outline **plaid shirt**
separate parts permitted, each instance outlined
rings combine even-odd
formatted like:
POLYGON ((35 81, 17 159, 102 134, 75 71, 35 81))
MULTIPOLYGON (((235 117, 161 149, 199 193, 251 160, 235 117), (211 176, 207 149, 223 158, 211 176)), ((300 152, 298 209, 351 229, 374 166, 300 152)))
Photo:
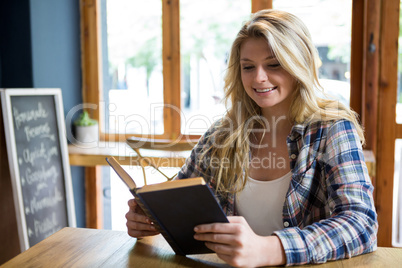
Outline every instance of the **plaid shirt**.
MULTIPOLYGON (((325 122, 316 122, 309 124, 294 124, 287 141, 292 178, 283 207, 283 223, 284 229, 274 232, 280 239, 284 248, 288 265, 297 265, 309 263, 321 263, 331 260, 336 260, 374 251, 377 247, 377 240, 376 236, 378 227, 377 218, 372 194, 373 188, 364 159, 361 145, 355 127, 351 122, 344 120, 325 122)), ((211 171, 206 172, 208 161, 197 160, 197 155, 205 149, 210 147, 213 143, 207 139, 216 129, 214 124, 204 135, 195 147, 178 175, 178 179, 203 176, 213 189, 216 185, 211 171)), ((223 209, 227 215, 236 215, 235 206, 235 196, 231 194, 217 196, 223 209)))

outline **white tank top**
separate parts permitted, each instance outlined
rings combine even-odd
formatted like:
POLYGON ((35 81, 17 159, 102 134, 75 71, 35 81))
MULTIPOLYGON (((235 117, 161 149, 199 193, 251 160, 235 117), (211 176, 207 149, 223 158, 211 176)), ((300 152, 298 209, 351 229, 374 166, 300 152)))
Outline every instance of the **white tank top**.
POLYGON ((270 235, 275 231, 283 229, 282 212, 285 199, 289 186, 291 178, 291 172, 290 172, 279 178, 271 181, 261 181, 255 180, 249 177, 246 183, 244 190, 237 194, 236 204, 236 208, 239 215, 244 217, 250 226, 256 234, 266 236, 270 235))

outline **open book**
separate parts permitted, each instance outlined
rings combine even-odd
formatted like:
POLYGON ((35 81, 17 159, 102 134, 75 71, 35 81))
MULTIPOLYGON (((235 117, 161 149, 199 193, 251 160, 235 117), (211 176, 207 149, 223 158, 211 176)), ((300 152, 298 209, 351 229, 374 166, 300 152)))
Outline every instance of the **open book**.
POLYGON ((195 254, 212 253, 212 251, 205 246, 204 242, 193 239, 194 232, 193 230, 196 225, 218 222, 228 222, 227 218, 219 204, 218 204, 212 191, 202 177, 170 181, 157 184, 147 185, 138 189, 134 181, 113 157, 109 157, 105 159, 128 187, 140 206, 148 217, 154 222, 156 228, 164 237, 176 254, 182 255, 195 254))

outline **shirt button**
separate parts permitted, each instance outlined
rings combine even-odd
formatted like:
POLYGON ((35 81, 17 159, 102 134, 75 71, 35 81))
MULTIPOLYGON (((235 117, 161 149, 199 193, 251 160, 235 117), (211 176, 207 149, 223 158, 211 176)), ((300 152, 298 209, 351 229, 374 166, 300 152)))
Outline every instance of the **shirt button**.
POLYGON ((290 158, 294 160, 295 158, 296 160, 296 155, 295 154, 291 154, 290 158))
POLYGON ((289 222, 285 221, 283 224, 285 228, 289 227, 289 222))

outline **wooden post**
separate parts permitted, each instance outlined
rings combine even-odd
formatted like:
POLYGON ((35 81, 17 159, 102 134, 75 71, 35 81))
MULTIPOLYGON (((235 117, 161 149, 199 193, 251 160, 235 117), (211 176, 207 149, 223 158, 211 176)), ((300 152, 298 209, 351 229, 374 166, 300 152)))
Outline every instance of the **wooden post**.
POLYGON ((392 245, 392 225, 393 203, 394 160, 396 127, 396 99, 398 64, 398 47, 399 25, 399 0, 387 0, 381 1, 381 22, 380 45, 380 60, 381 58, 378 99, 378 117, 377 140, 377 164, 376 193, 375 200, 378 216, 379 227, 378 236, 378 246, 384 247, 388 247, 392 245))
POLYGON ((103 229, 103 208, 102 193, 101 170, 101 166, 97 166, 93 167, 85 167, 85 183, 86 205, 86 227, 90 228, 103 229))
POLYGON ((352 23, 351 46, 351 53, 350 70, 351 74, 350 83, 351 92, 350 101, 350 107, 362 117, 362 99, 363 77, 363 65, 364 41, 364 20, 365 16, 364 5, 365 0, 352 0, 352 23))
POLYGON ((252 13, 254 13, 260 10, 266 9, 270 9, 272 8, 272 4, 273 0, 252 0, 252 13))
POLYGON ((101 73, 101 63, 100 30, 100 13, 99 0, 80 0, 81 24, 81 47, 82 69, 82 88, 83 104, 93 104, 98 105, 97 109, 88 111, 91 113, 91 117, 99 121, 100 127, 102 122, 99 107, 100 97, 102 93, 101 73))
POLYGON ((362 102, 362 122, 365 129, 366 142, 365 149, 371 150, 375 152, 377 147, 377 134, 378 110, 378 97, 379 65, 379 48, 380 26, 380 19, 381 1, 373 0, 365 1, 365 26, 363 48, 363 79, 362 102))
POLYGON ((165 106, 164 111, 164 133, 171 133, 171 136, 167 139, 176 139, 179 135, 181 131, 181 125, 179 112, 181 105, 181 85, 180 48, 180 9, 179 0, 163 0, 162 4, 163 50, 162 54, 163 59, 164 95, 164 102, 165 106))
MULTIPOLYGON (((81 24, 81 40, 82 74, 82 91, 84 104, 93 104, 97 105, 97 109, 89 111, 94 119, 98 120, 100 130, 102 122, 99 105, 102 92, 101 75, 101 58, 100 35, 100 5, 99 0, 80 0, 81 24)), ((85 167, 85 174, 86 196, 86 227, 91 228, 101 228, 103 224, 102 213, 102 197, 101 176, 100 167, 85 167)), ((100 139, 104 138, 101 134, 100 139)))

